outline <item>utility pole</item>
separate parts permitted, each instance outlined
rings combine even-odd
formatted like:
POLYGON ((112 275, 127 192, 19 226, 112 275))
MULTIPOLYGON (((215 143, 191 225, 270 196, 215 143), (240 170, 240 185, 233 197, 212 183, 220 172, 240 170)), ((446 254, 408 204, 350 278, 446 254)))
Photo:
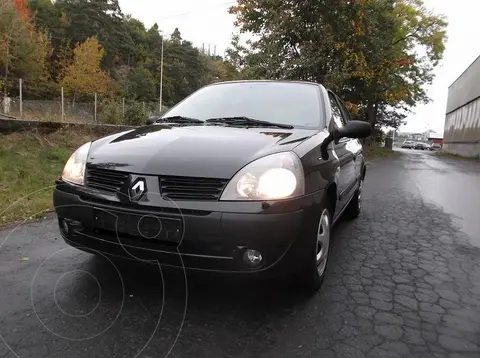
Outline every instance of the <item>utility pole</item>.
POLYGON ((159 115, 163 114, 162 113, 162 98, 163 92, 162 94, 163 88, 163 63, 164 45, 164 38, 162 34, 161 58, 161 62, 160 79, 160 84, 159 103, 159 115))
POLYGON ((97 93, 95 93, 94 96, 94 121, 97 122, 97 93))
POLYGON ((61 117, 63 121, 64 119, 64 89, 65 88, 61 87, 61 117))
POLYGON ((23 118, 23 90, 22 86, 23 82, 22 79, 19 79, 19 98, 20 114, 20 118, 23 118))

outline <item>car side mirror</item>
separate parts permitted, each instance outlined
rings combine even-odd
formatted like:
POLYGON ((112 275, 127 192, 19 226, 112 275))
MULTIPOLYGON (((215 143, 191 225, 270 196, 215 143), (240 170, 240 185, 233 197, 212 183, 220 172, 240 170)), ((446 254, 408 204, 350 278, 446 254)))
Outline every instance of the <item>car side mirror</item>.
POLYGON ((372 131, 372 126, 368 122, 356 120, 348 121, 347 124, 343 127, 336 129, 334 135, 334 139, 337 140, 341 138, 365 138, 371 135, 372 131))
POLYGON ((344 127, 334 129, 324 140, 321 145, 321 155, 323 160, 328 160, 329 157, 327 148, 331 141, 336 141, 342 138, 366 138, 372 134, 372 126, 367 122, 357 120, 353 120, 348 122, 344 127))
POLYGON ((153 117, 149 117, 146 121, 146 125, 149 125, 154 124, 159 117, 157 116, 151 116, 153 117))

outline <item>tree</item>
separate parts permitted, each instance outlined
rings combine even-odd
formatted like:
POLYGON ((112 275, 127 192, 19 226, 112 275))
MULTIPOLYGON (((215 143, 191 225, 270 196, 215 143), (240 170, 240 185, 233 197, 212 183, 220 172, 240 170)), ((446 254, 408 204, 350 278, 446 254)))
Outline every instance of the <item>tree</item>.
POLYGON ((150 71, 142 67, 138 67, 133 71, 131 72, 127 79, 126 88, 126 96, 131 99, 142 101, 151 101, 156 99, 156 84, 153 76, 150 71))
MULTIPOLYGON (((47 36, 43 33, 34 31, 32 27, 25 35, 26 36, 16 49, 14 53, 15 62, 12 67, 12 73, 14 77, 23 79, 25 84, 23 89, 26 96, 31 95, 35 96, 44 94, 49 91, 52 83, 48 70, 47 60, 51 49, 47 36)), ((17 89, 17 81, 13 87, 17 89)))
POLYGON ((0 74, 3 78, 3 92, 5 97, 8 97, 11 84, 10 78, 12 76, 29 80, 38 84, 47 81, 46 74, 46 59, 49 47, 48 42, 44 34, 36 31, 33 25, 30 21, 28 11, 22 2, 18 1, 14 3, 10 0, 0 0, 0 74))
MULTIPOLYGON (((124 16, 119 5, 118 0, 57 0, 54 5, 57 10, 57 17, 60 14, 67 14, 68 20, 65 26, 66 31, 69 35, 71 44, 81 43, 92 37, 96 37, 105 50, 103 61, 104 69, 109 70, 115 66, 127 63, 132 55, 135 51, 135 44, 128 32, 124 16)), ((61 37, 56 28, 50 28, 56 39, 60 42, 61 37)))
POLYGON ((25 2, 24 0, 13 0, 14 5, 20 17, 23 21, 28 21, 30 18, 30 12, 28 8, 26 7, 25 2))
POLYGON ((9 72, 13 56, 12 53, 12 48, 17 41, 22 39, 17 35, 20 33, 24 33, 26 27, 26 23, 22 21, 13 3, 9 0, 0 0, 0 59, 2 66, 3 88, 4 96, 8 98, 8 81, 9 72))
MULTIPOLYGON (((401 1, 382 1, 366 3, 362 9, 357 9, 359 14, 364 13, 362 36, 358 36, 353 43, 352 50, 361 60, 357 67, 357 75, 352 77, 360 84, 358 88, 366 104, 363 110, 368 121, 373 125, 377 124, 380 119, 379 113, 386 113, 381 107, 389 106, 407 109, 420 102, 429 102, 424 86, 431 83, 433 78, 433 68, 437 66, 443 55, 446 35, 445 30, 446 22, 442 16, 436 16, 427 11, 420 0, 403 0, 401 1)), ((398 122, 393 119, 393 126, 398 122)))
POLYGON ((95 37, 90 37, 85 42, 77 44, 74 50, 74 56, 73 61, 66 71, 66 76, 61 80, 61 85, 67 89, 72 95, 74 104, 76 98, 84 95, 96 93, 107 93, 110 80, 108 74, 100 69, 100 63, 104 54, 104 50, 95 37))
MULTIPOLYGON (((211 77, 209 75, 208 58, 204 55, 188 41, 182 40, 180 32, 176 29, 169 40, 164 42, 164 75, 166 75, 165 102, 168 105, 172 105, 180 101, 187 96, 207 83, 211 77)), ((158 62, 158 74, 160 67, 160 63, 158 62)))
POLYGON ((175 28, 174 31, 171 36, 171 41, 177 44, 179 44, 183 41, 182 40, 181 34, 178 28, 175 28))
MULTIPOLYGON (((35 24, 38 33, 42 33, 47 42, 48 74, 55 86, 59 87, 63 85, 75 99, 86 95, 80 88, 88 87, 87 93, 94 93, 90 78, 105 78, 101 76, 87 76, 78 68, 86 65, 79 65, 79 56, 73 53, 78 49, 78 44, 82 44, 94 36, 102 47, 103 55, 97 67, 112 80, 109 93, 119 96, 127 95, 138 100, 157 100, 158 86, 160 81, 162 40, 164 44, 163 88, 163 100, 166 105, 174 104, 200 87, 213 81, 237 78, 237 69, 219 57, 213 58, 203 54, 189 42, 183 39, 178 28, 170 37, 163 35, 156 23, 148 30, 142 22, 129 16, 124 16, 116 0, 27 0, 31 17, 30 22, 35 24)), ((53 93, 54 86, 46 92, 40 87, 29 93, 30 97, 44 98, 53 93)), ((97 63, 96 59, 86 59, 82 62, 97 63)), ((0 60, 0 65, 4 63, 5 55, 0 60)), ((13 0, 0 0, 11 4, 13 0)), ((27 64, 35 61, 26 58, 27 64)))
POLYGON ((236 15, 240 32, 248 32, 260 38, 251 42, 247 48, 238 48, 238 39, 234 39, 229 57, 238 64, 240 53, 244 55, 242 72, 269 78, 281 78, 307 80, 319 82, 336 91, 347 100, 347 104, 354 114, 362 116, 373 125, 378 124, 380 108, 406 108, 428 100, 424 86, 432 82, 434 68, 442 57, 444 49, 446 23, 443 17, 432 14, 424 8, 422 0, 366 0, 350 1, 330 0, 294 2, 287 2, 280 0, 239 0, 238 5, 231 8, 230 12, 236 15))

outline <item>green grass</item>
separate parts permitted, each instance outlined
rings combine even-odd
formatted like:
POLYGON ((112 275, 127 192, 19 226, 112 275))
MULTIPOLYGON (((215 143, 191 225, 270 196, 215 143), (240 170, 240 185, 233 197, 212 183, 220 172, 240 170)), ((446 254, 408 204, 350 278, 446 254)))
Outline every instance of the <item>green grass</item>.
POLYGON ((0 226, 14 222, 43 216, 46 211, 52 209, 52 192, 55 178, 61 175, 64 165, 73 151, 82 144, 97 136, 93 132, 73 133, 66 130, 60 130, 54 133, 46 134, 30 132, 15 133, 6 135, 0 135, 0 226))
POLYGON ((383 147, 380 147, 374 144, 370 144, 369 146, 365 147, 365 151, 364 153, 367 161, 376 160, 374 159, 386 158, 401 155, 401 153, 397 151, 394 151, 391 149, 383 147))

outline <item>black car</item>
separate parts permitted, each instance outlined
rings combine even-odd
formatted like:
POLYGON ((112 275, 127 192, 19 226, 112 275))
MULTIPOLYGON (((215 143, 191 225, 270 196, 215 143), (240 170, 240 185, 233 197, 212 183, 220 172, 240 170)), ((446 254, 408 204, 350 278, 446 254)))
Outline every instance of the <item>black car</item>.
POLYGON ((416 144, 415 142, 414 149, 419 150, 426 150, 428 149, 428 145, 424 143, 420 142, 417 142, 416 144))
POLYGON ((209 85, 200 89, 179 103, 152 124, 92 141, 81 146, 69 159, 60 178, 56 182, 53 197, 61 234, 67 243, 82 250, 193 269, 265 276, 294 274, 310 289, 317 290, 322 283, 330 250, 332 226, 343 212, 352 219, 360 214, 362 188, 366 170, 360 138, 371 135, 371 127, 367 122, 352 121, 346 107, 336 95, 316 83, 281 81, 233 81, 209 85))

